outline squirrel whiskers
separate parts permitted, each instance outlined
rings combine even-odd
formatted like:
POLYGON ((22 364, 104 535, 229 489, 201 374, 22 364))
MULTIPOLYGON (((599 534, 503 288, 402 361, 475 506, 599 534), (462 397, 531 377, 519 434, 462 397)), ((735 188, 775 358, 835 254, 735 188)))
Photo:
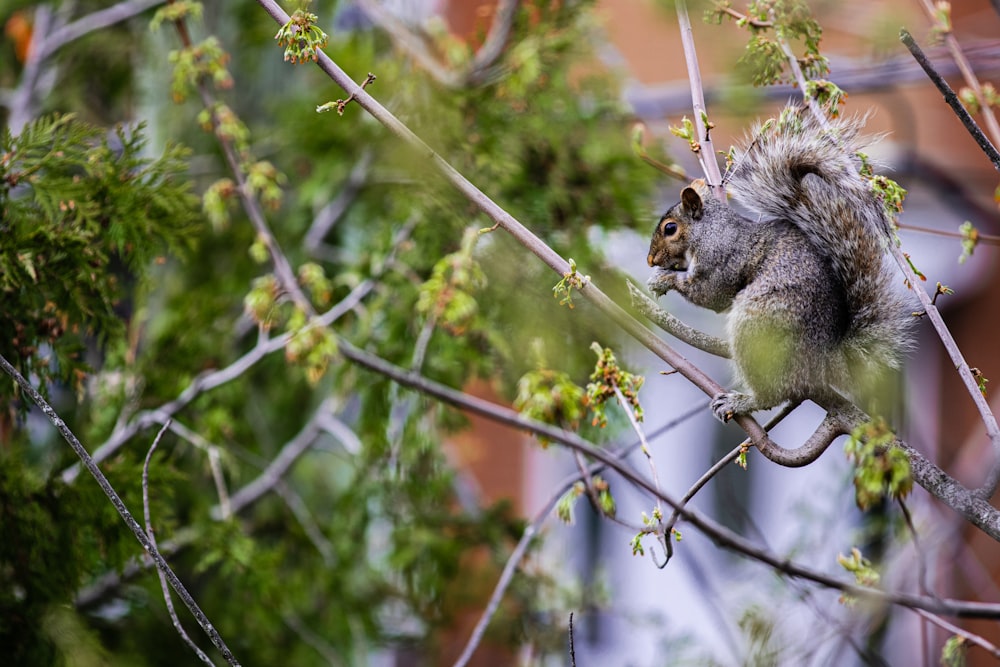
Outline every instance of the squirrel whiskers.
POLYGON ((748 391, 723 393, 713 398, 712 410, 720 419, 771 407, 787 400, 835 401, 840 391, 872 407, 910 346, 911 314, 905 296, 895 288, 895 272, 887 261, 886 247, 891 241, 891 222, 882 202, 858 171, 859 135, 864 119, 852 118, 832 121, 825 127, 806 110, 788 106, 778 119, 759 126, 743 153, 737 157, 727 183, 735 201, 764 220, 749 220, 711 197, 702 180, 683 189, 680 202, 665 213, 653 233, 648 258, 648 265, 658 267, 648 285, 657 296, 674 289, 694 304, 728 314, 727 330, 739 381, 748 391))

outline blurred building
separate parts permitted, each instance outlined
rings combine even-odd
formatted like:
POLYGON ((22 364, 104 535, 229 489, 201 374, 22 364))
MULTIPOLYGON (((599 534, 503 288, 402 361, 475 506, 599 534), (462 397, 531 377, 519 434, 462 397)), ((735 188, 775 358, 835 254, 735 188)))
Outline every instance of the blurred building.
MULTIPOLYGON (((629 552, 630 533, 582 512, 577 525, 566 529, 550 521, 545 558, 570 567, 586 581, 604 580, 612 595, 610 605, 580 618, 575 646, 582 664, 647 665, 670 663, 666 655, 709 655, 722 664, 742 664, 747 654, 747 609, 773 623, 774 641, 788 650, 778 664, 829 665, 878 664, 862 643, 873 636, 890 664, 918 664, 925 652, 933 663, 947 634, 906 610, 892 609, 887 627, 879 613, 859 614, 839 603, 837 593, 777 577, 770 570, 723 552, 688 527, 672 561, 663 570, 629 552)), ((984 234, 1000 234, 1000 217, 992 195, 999 181, 995 170, 897 39, 899 27, 907 27, 956 89, 964 85, 947 51, 929 39, 930 24, 920 2, 818 2, 814 10, 824 30, 822 50, 830 59, 831 79, 849 92, 848 113, 871 113, 870 130, 887 134, 873 153, 892 168, 891 176, 909 191, 901 223, 952 233, 968 219, 984 234)), ((748 472, 726 471, 699 495, 693 506, 721 519, 776 552, 840 577, 847 577, 834 558, 867 541, 869 520, 854 509, 849 468, 838 441, 817 462, 801 470, 783 469, 752 455, 748 472)), ((611 68, 624 81, 624 99, 660 142, 695 175, 698 170, 683 141, 671 137, 666 129, 691 113, 690 89, 675 18, 651 1, 602 0, 599 5, 607 41, 595 66, 611 68)), ((972 489, 995 462, 981 421, 934 331, 925 323, 907 373, 905 438, 972 489)), ((928 278, 927 287, 941 281, 956 292, 937 301, 966 359, 989 379, 1000 379, 1000 356, 994 332, 1000 327, 1000 294, 988 288, 996 278, 997 248, 982 244, 967 263, 958 264, 961 248, 957 238, 903 230, 904 249, 928 278)), ((553 484, 574 469, 570 460, 552 449, 541 451, 518 433, 475 420, 473 429, 453 443, 456 460, 467 468, 476 492, 490 498, 510 496, 528 517, 548 499, 553 484)), ((919 489, 910 497, 935 593, 942 596, 1000 601, 1000 547, 919 489)), ((730 72, 749 36, 731 23, 707 26, 693 7, 692 19, 717 149, 724 149, 745 134, 748 98, 758 104, 761 116, 800 96, 793 87, 753 90, 739 86, 730 72)), ((705 412, 653 441, 662 485, 677 497, 742 436, 738 429, 721 427, 705 412)), ((953 4, 954 32, 982 81, 1000 76, 1000 9, 986 0, 953 4)), ((706 398, 678 376, 658 376, 663 363, 638 348, 627 355, 629 364, 646 372, 646 428, 652 432, 706 398)), ((413 23, 433 14, 444 15, 451 31, 472 41, 482 40, 494 16, 497 0, 438 0, 407 3, 402 16, 413 23)), ((616 238, 611 257, 642 285, 648 275, 645 260, 648 236, 626 235, 616 238)), ((887 585, 916 593, 916 551, 900 546, 885 554, 887 585)), ((821 421, 821 410, 806 405, 774 432, 778 441, 794 447, 821 421)), ((721 319, 669 295, 664 302, 692 325, 721 333, 721 319)), ((730 380, 727 364, 672 341, 723 384, 730 380)), ((634 517, 651 509, 618 487, 619 513, 634 517)), ((1000 644, 996 623, 970 622, 965 626, 1000 644)), ((492 655, 486 645, 471 664, 510 664, 511 656, 492 655)), ((456 655, 476 619, 469 617, 453 634, 456 655)), ((676 199, 679 184, 664 179, 662 210, 676 199)), ((983 652, 973 649, 970 664, 986 664, 983 652)), ((650 210, 649 230, 661 211, 650 210)))

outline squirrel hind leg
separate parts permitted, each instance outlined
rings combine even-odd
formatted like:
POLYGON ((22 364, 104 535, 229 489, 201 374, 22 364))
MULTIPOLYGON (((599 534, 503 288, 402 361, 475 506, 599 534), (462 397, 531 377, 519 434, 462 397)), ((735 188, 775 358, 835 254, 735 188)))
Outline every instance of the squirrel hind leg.
POLYGON ((748 414, 755 411, 772 407, 759 405, 758 401, 755 395, 733 391, 716 394, 712 399, 710 405, 713 414, 724 423, 729 421, 739 414, 748 414))

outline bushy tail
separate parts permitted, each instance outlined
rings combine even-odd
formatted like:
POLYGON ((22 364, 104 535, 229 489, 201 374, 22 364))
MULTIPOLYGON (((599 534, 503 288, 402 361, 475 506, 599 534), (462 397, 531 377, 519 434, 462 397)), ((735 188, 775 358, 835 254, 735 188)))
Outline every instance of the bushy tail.
POLYGON ((868 366, 870 371, 898 367, 909 344, 912 318, 906 299, 894 285, 897 271, 886 262, 886 245, 892 242, 890 235, 891 222, 882 202, 859 172, 856 154, 863 145, 858 138, 865 121, 863 117, 833 120, 826 127, 807 110, 789 105, 779 117, 757 127, 735 164, 727 185, 737 201, 746 208, 765 217, 785 219, 800 228, 821 253, 830 259, 832 271, 844 287, 850 316, 843 347, 851 365, 868 366))

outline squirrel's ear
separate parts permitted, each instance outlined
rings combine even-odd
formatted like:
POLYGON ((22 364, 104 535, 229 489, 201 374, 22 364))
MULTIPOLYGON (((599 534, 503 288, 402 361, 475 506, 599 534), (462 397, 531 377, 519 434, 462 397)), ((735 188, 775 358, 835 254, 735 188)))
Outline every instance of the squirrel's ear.
POLYGON ((687 186, 681 191, 681 204, 690 217, 696 220, 701 219, 703 212, 703 202, 701 196, 694 187, 687 186))

